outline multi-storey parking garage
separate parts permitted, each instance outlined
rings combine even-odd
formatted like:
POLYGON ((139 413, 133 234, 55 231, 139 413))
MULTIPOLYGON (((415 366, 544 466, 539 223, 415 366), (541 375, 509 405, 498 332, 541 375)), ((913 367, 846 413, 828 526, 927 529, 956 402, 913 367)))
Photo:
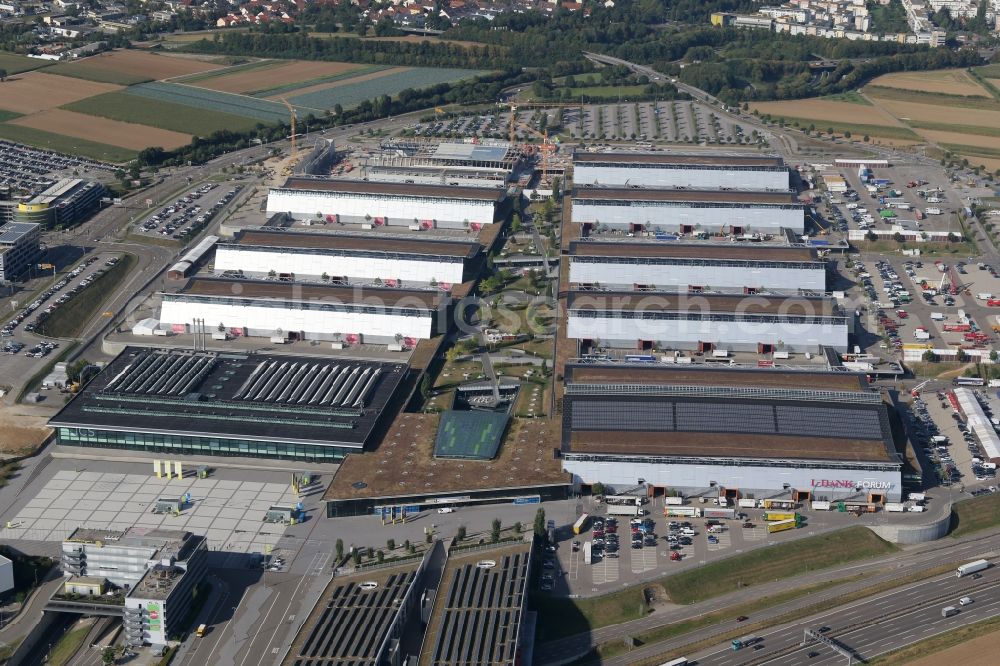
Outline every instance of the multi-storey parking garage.
POLYGON ((327 281, 345 283, 378 281, 390 287, 412 282, 444 286, 465 282, 474 260, 482 247, 477 243, 379 235, 308 233, 285 231, 272 231, 262 228, 239 232, 233 242, 219 244, 213 266, 216 272, 237 271, 262 277, 272 272, 317 280, 324 277, 327 281))
POLYGON ((577 152, 574 156, 574 183, 580 186, 586 185, 708 189, 772 190, 785 191, 791 187, 789 170, 780 157, 749 155, 646 153, 603 153, 577 152))
POLYGON ((295 340, 324 340, 351 344, 362 342, 381 344, 396 342, 411 346, 421 339, 427 339, 446 329, 451 297, 439 290, 425 290, 347 287, 318 284, 298 284, 288 282, 194 278, 179 293, 161 293, 160 327, 179 333, 197 332, 199 321, 207 328, 205 332, 223 331, 236 336, 278 337, 295 340))
POLYGON ((640 231, 688 234, 705 233, 709 234, 724 233, 736 235, 753 234, 777 234, 787 229, 800 236, 805 230, 805 211, 790 192, 725 191, 675 189, 645 189, 629 187, 578 186, 573 193, 572 221, 594 227, 605 227, 633 232, 640 231))
POLYGON ((847 350, 850 320, 831 299, 822 297, 748 296, 688 293, 575 291, 568 294, 567 337, 579 341, 582 347, 604 346, 644 350, 749 351, 765 354, 776 351, 799 352, 816 352, 825 347, 842 352, 847 350))
POLYGON ((822 292, 826 289, 826 264, 808 246, 770 245, 742 243, 712 243, 690 244, 658 242, 623 242, 573 241, 570 246, 569 281, 579 286, 671 290, 687 291, 693 289, 791 291, 804 290, 822 292))
POLYGON ((502 188, 486 188, 440 185, 425 185, 357 180, 329 180, 302 178, 289 178, 282 187, 271 189, 267 201, 267 214, 287 213, 298 219, 305 219, 368 224, 375 226, 414 226, 419 229, 444 228, 467 228, 474 231, 495 221, 500 203, 505 199, 506 191, 502 188))
POLYGON ((737 497, 772 497, 783 492, 822 500, 897 501, 901 496, 902 471, 906 463, 906 444, 898 418, 881 394, 869 390, 863 374, 795 370, 609 365, 569 365, 565 368, 566 390, 563 402, 562 460, 578 486, 601 482, 609 489, 629 489, 645 484, 653 493, 679 489, 682 493, 737 497))

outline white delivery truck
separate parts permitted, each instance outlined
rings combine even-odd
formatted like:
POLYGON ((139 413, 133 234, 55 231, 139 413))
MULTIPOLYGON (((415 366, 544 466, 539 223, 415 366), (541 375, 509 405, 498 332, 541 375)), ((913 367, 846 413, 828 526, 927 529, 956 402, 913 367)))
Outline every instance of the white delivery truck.
POLYGON ((989 560, 981 559, 965 564, 961 565, 957 568, 956 573, 957 577, 961 577, 987 569, 990 565, 989 560))
POLYGON ((905 505, 901 503, 885 503, 885 510, 888 512, 904 512, 906 509, 905 505))
POLYGON ((941 215, 942 213, 941 209, 940 208, 932 207, 933 208, 928 208, 925 210, 925 214, 928 215, 941 215))
POLYGON ((959 609, 953 606, 947 606, 941 609, 941 617, 950 617, 955 615, 959 613, 959 609))
POLYGON ((609 516, 639 516, 643 513, 641 508, 636 505, 624 504, 618 505, 608 504, 606 514, 609 516))
POLYGON ((937 321, 942 321, 946 319, 946 315, 942 313, 938 312, 932 312, 930 315, 931 319, 937 321))

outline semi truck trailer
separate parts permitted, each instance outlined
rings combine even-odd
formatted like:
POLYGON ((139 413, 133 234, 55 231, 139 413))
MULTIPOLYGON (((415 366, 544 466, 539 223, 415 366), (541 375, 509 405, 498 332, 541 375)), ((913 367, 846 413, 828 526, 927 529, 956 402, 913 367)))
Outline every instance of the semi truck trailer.
POLYGON ((792 519, 783 520, 775 522, 771 522, 767 524, 767 533, 775 533, 792 529, 798 528, 798 521, 794 518, 792 519))
POLYGON ((957 569, 956 573, 957 577, 961 577, 987 569, 990 565, 989 560, 981 559, 966 564, 960 565, 957 569))
POLYGON ((766 521, 775 521, 794 520, 797 515, 793 512, 782 512, 768 511, 763 513, 763 519, 766 521))

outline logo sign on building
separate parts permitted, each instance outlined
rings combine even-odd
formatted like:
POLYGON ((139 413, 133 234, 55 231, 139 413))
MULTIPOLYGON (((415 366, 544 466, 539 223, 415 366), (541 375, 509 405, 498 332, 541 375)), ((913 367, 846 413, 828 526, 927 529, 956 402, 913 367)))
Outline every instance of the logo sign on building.
POLYGON ((857 481, 846 479, 812 479, 812 488, 855 490, 856 489, 873 490, 887 490, 892 488, 892 483, 888 481, 865 480, 861 481, 857 481))
POLYGON ((159 632, 161 629, 160 607, 158 603, 151 603, 147 605, 147 610, 149 618, 149 628, 151 632, 159 632))

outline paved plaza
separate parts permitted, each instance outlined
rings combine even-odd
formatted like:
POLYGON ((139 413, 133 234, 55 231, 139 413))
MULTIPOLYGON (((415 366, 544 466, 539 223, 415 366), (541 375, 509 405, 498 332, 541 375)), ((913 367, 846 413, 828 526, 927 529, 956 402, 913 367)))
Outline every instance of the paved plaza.
POLYGON ((293 506, 299 501, 290 484, 213 478, 199 479, 191 472, 188 477, 167 479, 150 475, 87 471, 59 470, 0 532, 0 540, 21 539, 47 541, 62 541, 78 527, 97 529, 123 530, 129 527, 179 529, 206 536, 210 549, 239 553, 268 553, 285 532, 285 525, 263 522, 267 508, 276 504, 293 506), (153 508, 161 497, 180 497, 189 492, 192 500, 179 515, 152 513, 153 508))

